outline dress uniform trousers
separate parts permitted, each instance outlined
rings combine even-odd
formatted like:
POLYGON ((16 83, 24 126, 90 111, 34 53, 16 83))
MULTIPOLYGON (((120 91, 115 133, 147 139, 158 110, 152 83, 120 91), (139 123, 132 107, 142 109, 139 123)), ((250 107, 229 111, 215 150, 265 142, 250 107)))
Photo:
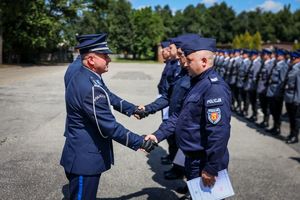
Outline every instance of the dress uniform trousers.
POLYGON ((264 119, 263 121, 268 124, 269 118, 269 105, 268 98, 267 98, 265 93, 262 93, 258 94, 258 97, 260 102, 260 106, 264 115, 264 119))
POLYGON ((257 105, 256 107, 257 103, 256 104, 257 100, 257 95, 256 90, 250 90, 252 91, 248 91, 249 99, 251 106, 252 112, 252 116, 256 118, 257 116, 257 105))
POLYGON ((101 174, 95 175, 84 175, 84 176, 68 173, 66 171, 66 176, 69 181, 69 199, 72 200, 96 200, 96 197, 100 178, 101 174))
POLYGON ((281 122, 281 120, 280 120, 283 104, 283 97, 270 97, 269 100, 270 110, 272 117, 273 115, 274 124, 274 128, 280 128, 281 122))
POLYGON ((298 137, 300 126, 300 106, 293 103, 286 103, 286 107, 289 118, 290 124, 290 132, 291 130, 289 137, 294 137, 292 136, 298 137))

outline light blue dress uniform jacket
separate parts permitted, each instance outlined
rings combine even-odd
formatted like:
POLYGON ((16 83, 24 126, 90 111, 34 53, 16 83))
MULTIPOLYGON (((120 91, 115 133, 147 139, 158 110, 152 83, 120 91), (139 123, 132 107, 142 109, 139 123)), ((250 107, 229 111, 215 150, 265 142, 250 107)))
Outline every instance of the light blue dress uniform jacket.
POLYGON ((257 57, 253 62, 251 66, 251 68, 248 74, 248 78, 247 79, 244 87, 245 91, 254 91, 256 90, 256 86, 258 75, 260 69, 262 64, 261 62, 261 58, 259 57, 257 57))
POLYGON ((285 102, 289 103, 293 103, 299 105, 300 103, 300 63, 297 63, 293 65, 287 76, 287 81, 285 89, 284 98, 285 102))
POLYGON ((250 59, 248 58, 244 59, 243 59, 242 63, 238 70, 237 79, 237 87, 239 88, 243 88, 245 83, 246 75, 247 72, 249 67, 250 67, 251 63, 250 59))
POLYGON ((278 62, 277 63, 273 70, 269 81, 269 85, 267 91, 267 97, 281 97, 283 96, 282 89, 286 75, 288 71, 288 66, 284 59, 278 62))
POLYGON ((267 90, 268 79, 272 70, 273 64, 274 66, 274 61, 273 61, 270 59, 269 59, 265 61, 262 69, 261 70, 260 75, 259 73, 258 78, 257 93, 260 94, 265 94, 267 90))

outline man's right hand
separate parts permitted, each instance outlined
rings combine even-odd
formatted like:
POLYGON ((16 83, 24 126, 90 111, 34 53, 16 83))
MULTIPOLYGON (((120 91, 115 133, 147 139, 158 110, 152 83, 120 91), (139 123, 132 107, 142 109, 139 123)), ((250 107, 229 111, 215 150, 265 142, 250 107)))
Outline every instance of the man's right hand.
POLYGON ((150 139, 146 139, 146 138, 145 136, 142 144, 140 148, 148 153, 149 153, 153 150, 154 150, 155 147, 158 146, 157 142, 154 141, 150 139))
POLYGON ((145 107, 140 105, 141 106, 137 106, 133 114, 134 114, 134 116, 138 119, 142 119, 148 116, 149 114, 145 109, 145 107))

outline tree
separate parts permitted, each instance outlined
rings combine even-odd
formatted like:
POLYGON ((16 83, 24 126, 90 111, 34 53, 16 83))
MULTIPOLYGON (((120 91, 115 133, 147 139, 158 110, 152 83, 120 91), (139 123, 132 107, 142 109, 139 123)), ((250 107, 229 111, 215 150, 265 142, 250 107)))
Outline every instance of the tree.
POLYGON ((111 45, 113 50, 117 53, 124 53, 126 57, 127 54, 132 52, 133 36, 134 38, 133 28, 132 13, 131 4, 125 0, 119 0, 117 1, 112 1, 109 3, 109 7, 108 11, 107 20, 109 36, 110 45, 111 45))
POLYGON ((239 35, 236 35, 233 40, 232 44, 233 48, 241 48, 241 40, 239 35))
POLYGON ((205 15, 205 19, 206 17, 205 23, 201 25, 207 28, 202 28, 205 30, 204 35, 204 36, 216 38, 218 42, 225 43, 226 43, 233 40, 233 22, 235 18, 235 13, 232 7, 228 7, 226 3, 224 2, 223 2, 219 4, 215 4, 206 10, 205 15))
POLYGON ((138 10, 134 10, 132 15, 133 19, 133 24, 134 24, 133 28, 134 34, 133 53, 134 57, 142 58, 140 57, 143 57, 141 56, 150 58, 150 57, 154 58, 154 53, 156 49, 157 44, 162 40, 163 35, 163 31, 164 29, 162 20, 158 14, 153 12, 151 8, 150 7, 146 7, 138 10))
POLYGON ((252 40, 252 41, 251 45, 252 43, 252 47, 251 49, 261 50, 261 45, 262 41, 261 36, 259 32, 257 32, 253 35, 252 40))
POLYGON ((172 12, 169 6, 167 5, 163 7, 159 6, 156 6, 155 9, 155 13, 157 13, 161 18, 163 22, 164 29, 163 34, 164 32, 163 39, 163 40, 168 39, 170 37, 174 37, 176 36, 173 31, 174 29, 174 19, 175 19, 172 14, 172 12))

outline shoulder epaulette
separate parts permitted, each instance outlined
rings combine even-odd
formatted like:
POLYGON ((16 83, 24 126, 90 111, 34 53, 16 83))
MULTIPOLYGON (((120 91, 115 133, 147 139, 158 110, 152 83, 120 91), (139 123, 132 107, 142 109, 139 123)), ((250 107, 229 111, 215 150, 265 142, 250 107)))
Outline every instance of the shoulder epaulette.
POLYGON ((214 76, 209 76, 209 81, 210 79, 211 83, 215 83, 219 82, 219 81, 218 77, 213 75, 214 76))

